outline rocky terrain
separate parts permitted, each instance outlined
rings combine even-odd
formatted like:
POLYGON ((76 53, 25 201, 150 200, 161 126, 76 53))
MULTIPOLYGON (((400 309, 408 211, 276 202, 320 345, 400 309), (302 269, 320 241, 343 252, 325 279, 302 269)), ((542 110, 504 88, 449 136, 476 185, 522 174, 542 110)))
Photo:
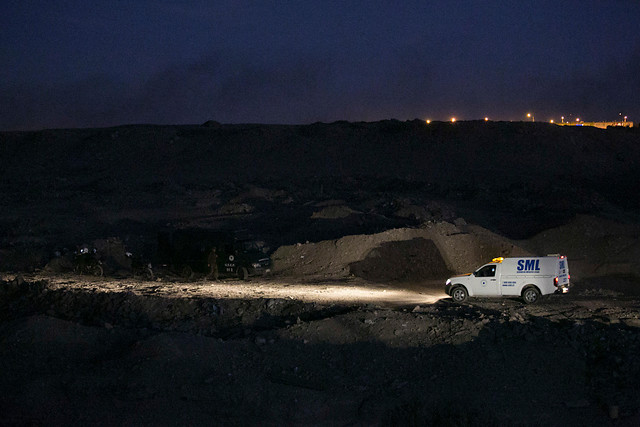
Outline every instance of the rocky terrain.
POLYGON ((318 123, 306 126, 229 125, 208 122, 201 126, 125 126, 116 128, 0 133, 1 186, 0 239, 0 409, 2 425, 135 424, 309 425, 632 425, 640 424, 640 241, 639 201, 640 133, 635 129, 566 128, 536 123, 433 123, 388 121, 372 123, 318 123), (268 276, 212 281, 201 275, 185 278, 158 264, 158 232, 188 227, 205 230, 245 229, 269 243, 273 269, 268 276), (574 287, 568 295, 552 295, 531 306, 518 299, 472 300, 456 305, 443 292, 444 280, 452 274, 468 272, 496 256, 543 255, 549 253, 567 254, 574 287), (59 255, 85 244, 103 249, 105 277, 74 274, 59 255), (154 278, 137 277, 118 256, 127 249, 152 263, 154 278))

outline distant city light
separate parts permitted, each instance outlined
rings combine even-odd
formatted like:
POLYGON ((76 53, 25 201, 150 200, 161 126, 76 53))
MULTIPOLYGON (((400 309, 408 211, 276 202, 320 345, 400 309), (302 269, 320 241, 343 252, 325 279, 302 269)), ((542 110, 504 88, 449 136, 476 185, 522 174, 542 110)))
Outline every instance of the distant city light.
MULTIPOLYGON (((547 119, 546 123, 555 124, 559 124, 577 126, 594 126, 604 128, 607 126, 625 126, 629 125, 633 126, 634 122, 628 122, 628 116, 619 115, 619 120, 611 122, 585 122, 579 117, 574 118, 573 114, 569 114, 569 116, 560 116, 560 121, 553 119, 547 119)), ((531 122, 535 122, 535 117, 533 113, 526 113, 526 121, 530 120, 531 122)), ((488 122, 491 120, 501 120, 499 119, 492 119, 488 116, 484 116, 481 120, 488 122)), ((449 118, 450 123, 457 123, 458 118, 453 116, 449 118)), ((430 124, 434 121, 431 119, 424 119, 425 124, 430 124)))

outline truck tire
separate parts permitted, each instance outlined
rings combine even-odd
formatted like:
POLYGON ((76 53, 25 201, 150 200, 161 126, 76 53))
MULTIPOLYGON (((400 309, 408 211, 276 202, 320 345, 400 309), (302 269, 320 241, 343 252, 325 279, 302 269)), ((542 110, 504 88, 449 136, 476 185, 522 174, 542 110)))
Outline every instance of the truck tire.
POLYGON ((458 303, 461 303, 467 300, 468 296, 468 292, 464 286, 459 285, 459 286, 454 287, 451 292, 451 296, 454 301, 458 303))
POLYGON ((192 279, 194 274, 193 270, 189 265, 185 265, 182 270, 182 277, 189 280, 192 279))
POLYGON ((145 267, 139 268, 134 271, 134 278, 139 279, 147 280, 149 281, 154 280, 155 277, 152 269, 149 265, 145 267))
POLYGON ((99 277, 102 277, 104 273, 103 267, 101 265, 97 264, 90 267, 89 266, 89 271, 91 275, 99 277))
POLYGON ((523 301, 527 304, 532 304, 539 300, 541 295, 540 291, 535 287, 533 286, 529 286, 522 291, 522 297, 523 301))
POLYGON ((246 267, 238 267, 237 274, 237 275, 240 280, 247 280, 249 275, 246 267))

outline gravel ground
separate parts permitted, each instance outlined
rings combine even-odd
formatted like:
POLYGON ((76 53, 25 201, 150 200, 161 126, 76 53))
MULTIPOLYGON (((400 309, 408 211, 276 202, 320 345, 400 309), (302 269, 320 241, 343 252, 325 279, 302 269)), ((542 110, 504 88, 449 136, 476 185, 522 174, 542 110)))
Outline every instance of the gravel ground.
POLYGON ((637 358, 640 351, 640 299, 609 288, 616 280, 593 280, 585 285, 578 283, 571 294, 546 297, 540 304, 526 306, 516 299, 494 300, 473 299, 469 304, 457 305, 436 290, 436 283, 400 285, 369 284, 360 280, 306 284, 276 277, 248 282, 136 282, 129 280, 84 279, 78 276, 29 276, 13 278, 7 275, 1 284, 3 321, 0 331, 2 373, 0 406, 6 425, 131 424, 326 425, 636 425, 640 419, 640 363, 637 358))

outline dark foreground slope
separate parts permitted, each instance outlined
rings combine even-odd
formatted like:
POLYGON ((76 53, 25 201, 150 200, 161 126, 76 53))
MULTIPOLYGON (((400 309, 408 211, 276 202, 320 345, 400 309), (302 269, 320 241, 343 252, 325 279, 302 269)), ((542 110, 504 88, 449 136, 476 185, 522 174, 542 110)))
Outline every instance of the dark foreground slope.
POLYGON ((126 292, 97 291, 89 284, 72 288, 44 282, 0 281, 0 368, 0 411, 3 415, 2 425, 197 425, 280 426, 284 425, 539 426, 637 426, 640 419, 640 341, 637 297, 610 297, 582 292, 550 297, 538 305, 525 306, 516 300, 478 301, 462 306, 443 299, 427 306, 391 307, 374 304, 323 305, 287 299, 242 299, 195 297, 183 285, 182 298, 166 297, 139 288, 126 292))

